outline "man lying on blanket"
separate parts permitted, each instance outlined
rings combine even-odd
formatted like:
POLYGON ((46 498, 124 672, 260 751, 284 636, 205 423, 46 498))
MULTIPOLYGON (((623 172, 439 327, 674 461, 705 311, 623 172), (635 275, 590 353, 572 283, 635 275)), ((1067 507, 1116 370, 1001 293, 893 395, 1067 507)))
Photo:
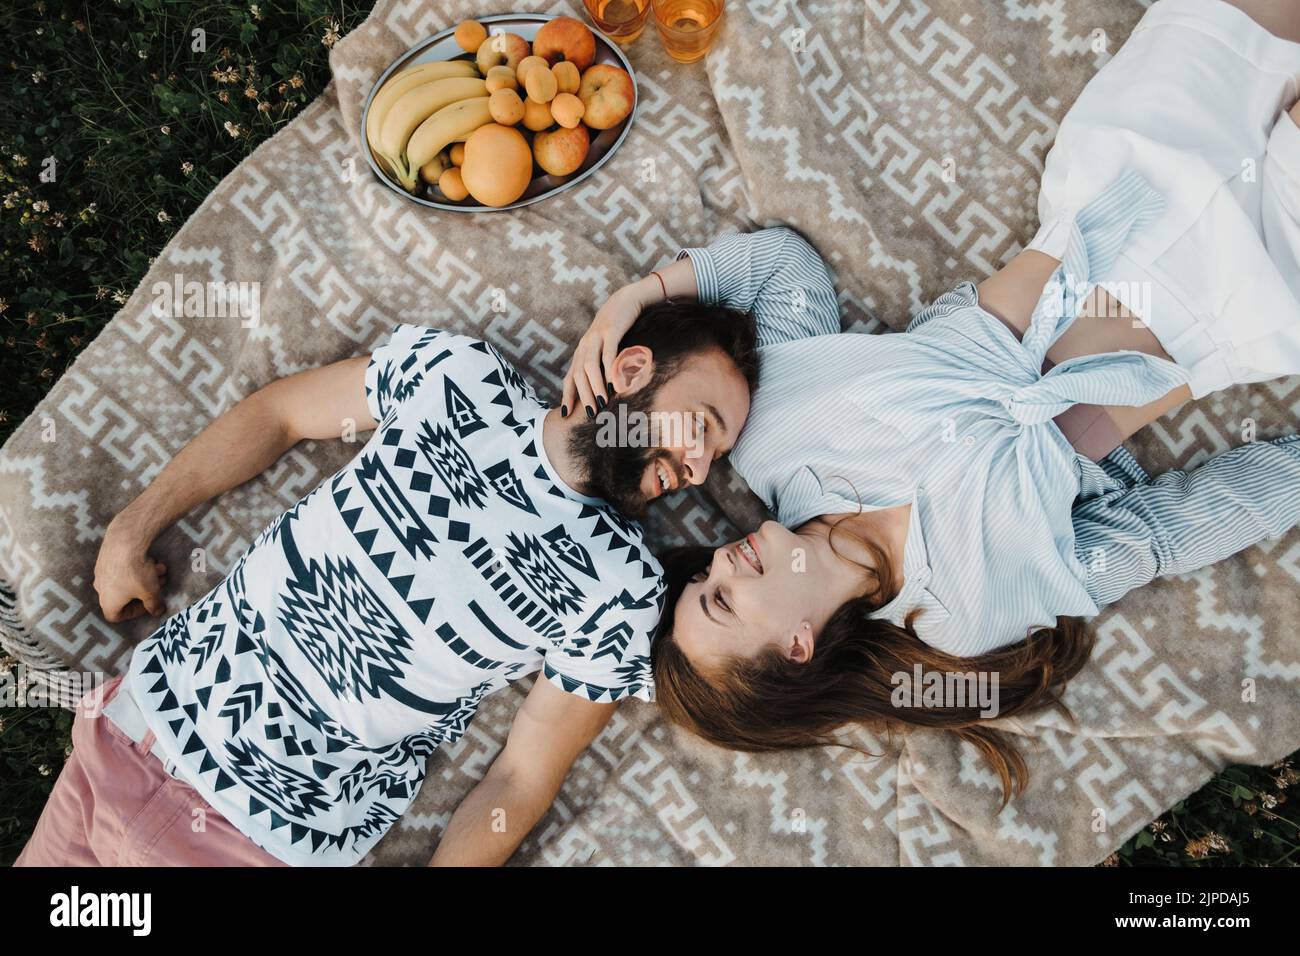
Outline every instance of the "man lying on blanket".
POLYGON ((21 864, 170 863, 353 864, 366 854, 409 805, 420 786, 430 752, 461 737, 484 696, 541 668, 492 768, 456 810, 431 862, 438 864, 503 863, 549 807, 576 756, 597 736, 622 697, 653 698, 649 647, 662 602, 661 570, 635 521, 652 498, 704 481, 712 462, 731 449, 747 416, 757 369, 754 327, 744 312, 696 304, 669 304, 644 316, 621 342, 608 392, 584 412, 547 408, 491 344, 451 332, 402 324, 376 352, 270 383, 220 416, 182 450, 110 525, 96 565, 95 586, 110 622, 161 612, 165 568, 148 554, 154 537, 190 510, 262 472, 299 441, 374 430, 357 457, 265 528, 214 590, 164 623, 134 650, 126 675, 103 690, 109 736, 83 728, 21 864), (143 827, 151 795, 164 786, 177 787, 208 816, 204 832, 194 833, 189 813, 143 827), (627 425, 627 436, 604 429, 606 401, 627 425), (123 786, 131 760, 144 756, 141 786, 123 786), (121 734, 134 723, 139 729, 136 747, 121 734), (123 826, 99 826, 109 815, 123 826), (121 846, 138 833, 140 847, 121 846))

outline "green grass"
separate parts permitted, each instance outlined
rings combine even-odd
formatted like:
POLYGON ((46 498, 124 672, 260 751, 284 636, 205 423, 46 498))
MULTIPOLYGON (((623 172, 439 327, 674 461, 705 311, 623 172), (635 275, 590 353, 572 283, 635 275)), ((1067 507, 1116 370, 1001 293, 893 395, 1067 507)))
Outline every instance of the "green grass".
MULTIPOLYGON (((219 181, 255 146, 290 121, 329 80, 326 41, 363 21, 370 4, 327 0, 248 4, 187 0, 99 0, 93 3, 9 3, 0 8, 0 32, 11 51, 0 114, 0 216, 4 285, 0 287, 0 442, 27 415, 86 343, 109 321, 167 241, 219 181), (193 50, 195 29, 205 30, 206 51, 193 50), (53 158, 53 182, 40 180, 53 158)), ((1285 865, 1300 862, 1300 809, 1286 798, 1296 793, 1295 754, 1288 765, 1228 769, 1131 840, 1108 862, 1119 865, 1285 865)), ((0 709, 0 865, 11 862, 27 839, 68 751, 71 714, 57 709, 0 709)))
POLYGON ((0 439, 22 420, 85 343, 106 324, 174 232, 221 179, 261 142, 293 119, 329 82, 327 41, 364 20, 369 3, 319 0, 249 4, 171 0, 101 0, 91 3, 12 3, 0 10, 0 26, 11 54, 0 115, 0 227, 3 231, 3 354, 4 406, 0 410, 0 439), (203 51, 195 50, 197 29, 203 31, 203 51), (52 170, 54 182, 41 181, 41 173, 52 170))
MULTIPOLYGON (((327 43, 362 22, 372 4, 352 0, 240 3, 182 0, 97 0, 91 3, 11 2, 0 6, 0 32, 9 55, 0 110, 0 276, 0 442, 8 437, 85 345, 106 325, 172 235, 223 177, 261 142, 293 119, 329 82, 327 43), (196 28, 204 31, 204 51, 194 50, 196 28), (53 182, 40 179, 53 158, 53 182)), ((72 714, 56 709, 0 709, 0 866, 13 862, 29 835, 68 751, 72 714)))

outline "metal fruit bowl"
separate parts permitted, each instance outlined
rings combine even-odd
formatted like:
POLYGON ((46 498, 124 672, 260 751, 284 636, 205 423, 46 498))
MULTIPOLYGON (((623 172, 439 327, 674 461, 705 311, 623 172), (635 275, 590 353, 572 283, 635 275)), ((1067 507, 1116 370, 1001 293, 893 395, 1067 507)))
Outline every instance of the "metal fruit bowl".
MULTIPOLYGON (((563 178, 547 174, 535 166, 535 175, 523 195, 513 203, 499 207, 483 206, 471 197, 459 202, 448 201, 435 187, 425 186, 423 195, 412 195, 382 170, 367 143, 365 129, 370 107, 377 92, 392 75, 408 68, 429 62, 459 59, 473 61, 473 56, 463 51, 454 40, 454 26, 419 42, 388 66, 372 87, 361 115, 360 141, 373 174, 388 187, 412 202, 435 209, 464 213, 509 211, 539 202, 573 187, 600 169, 626 139, 634 121, 639 94, 635 72, 620 49, 596 30, 592 30, 596 40, 596 63, 607 63, 623 68, 632 78, 634 93, 634 109, 619 125, 603 131, 591 130, 591 141, 587 157, 577 171, 563 178)), ((476 18, 492 33, 516 33, 531 44, 542 25, 555 17, 541 14, 517 13, 476 18)))

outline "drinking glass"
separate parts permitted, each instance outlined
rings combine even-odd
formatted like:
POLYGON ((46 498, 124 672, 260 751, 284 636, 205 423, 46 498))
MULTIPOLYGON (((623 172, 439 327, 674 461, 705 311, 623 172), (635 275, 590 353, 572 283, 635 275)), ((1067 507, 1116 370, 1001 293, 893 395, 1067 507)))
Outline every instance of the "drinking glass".
POLYGON ((688 63, 696 62, 706 54, 713 41, 722 18, 726 0, 651 0, 655 22, 667 51, 677 62, 688 63))
POLYGON ((586 11, 598 30, 611 40, 623 47, 629 46, 642 34, 650 9, 650 0, 584 0, 586 11))

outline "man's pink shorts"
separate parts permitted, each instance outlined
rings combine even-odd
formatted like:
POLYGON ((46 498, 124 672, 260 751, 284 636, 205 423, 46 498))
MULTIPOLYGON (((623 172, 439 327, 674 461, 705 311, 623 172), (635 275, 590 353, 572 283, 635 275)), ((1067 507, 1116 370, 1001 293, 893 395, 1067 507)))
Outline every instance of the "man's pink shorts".
POLYGON ((250 841, 187 784, 169 774, 158 757, 149 752, 152 732, 137 744, 101 711, 121 685, 122 677, 116 677, 85 696, 79 704, 72 728, 73 750, 62 771, 32 835, 15 866, 281 866, 286 865, 250 841))

